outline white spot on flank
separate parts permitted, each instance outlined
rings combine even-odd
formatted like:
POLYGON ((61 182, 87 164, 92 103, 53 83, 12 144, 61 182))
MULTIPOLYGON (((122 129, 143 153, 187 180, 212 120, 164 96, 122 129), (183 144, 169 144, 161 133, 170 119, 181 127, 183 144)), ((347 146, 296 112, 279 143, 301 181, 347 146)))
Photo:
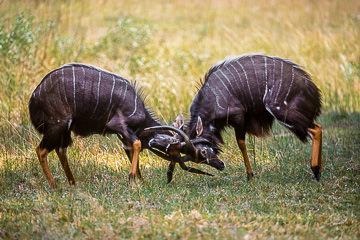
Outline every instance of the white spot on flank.
POLYGON ((70 119, 68 123, 68 129, 69 131, 71 126, 72 120, 72 119, 70 119))
POLYGON ((278 106, 275 108, 278 110, 280 110, 280 107, 278 106))
POLYGON ((282 121, 281 121, 278 119, 277 118, 270 109, 269 107, 265 106, 266 110, 277 120, 280 124, 288 128, 293 128, 293 126, 286 123, 282 121))
POLYGON ((285 99, 284 104, 287 105, 287 101, 285 99))

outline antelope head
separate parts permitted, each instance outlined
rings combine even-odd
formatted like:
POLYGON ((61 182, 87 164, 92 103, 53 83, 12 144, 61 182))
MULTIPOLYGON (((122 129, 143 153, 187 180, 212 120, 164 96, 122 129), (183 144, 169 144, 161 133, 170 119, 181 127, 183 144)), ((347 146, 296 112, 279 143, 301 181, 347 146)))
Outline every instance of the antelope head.
MULTIPOLYGON (((179 140, 180 145, 175 145, 171 146, 164 151, 168 158, 175 162, 179 162, 175 159, 181 158, 183 162, 191 161, 197 163, 206 164, 217 169, 221 171, 225 168, 225 164, 216 156, 221 151, 216 144, 211 142, 205 138, 201 137, 203 132, 203 128, 201 120, 197 122, 197 135, 195 139, 190 139, 187 134, 183 130, 184 124, 184 120, 182 115, 180 114, 175 121, 172 126, 158 126, 147 128, 150 129, 160 129, 169 130, 174 132, 174 137, 179 140), (182 158, 181 155, 186 155, 182 158)), ((160 142, 162 139, 155 139, 154 142, 160 142)))

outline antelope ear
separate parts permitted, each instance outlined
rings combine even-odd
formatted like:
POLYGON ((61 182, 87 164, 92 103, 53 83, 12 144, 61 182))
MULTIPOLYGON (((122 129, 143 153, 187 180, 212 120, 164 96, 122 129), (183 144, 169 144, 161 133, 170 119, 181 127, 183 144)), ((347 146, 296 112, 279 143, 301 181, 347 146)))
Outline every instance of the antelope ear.
POLYGON ((201 136, 201 135, 203 132, 203 128, 202 121, 200 116, 198 116, 198 118, 196 128, 197 137, 201 136))
POLYGON ((177 128, 181 129, 182 130, 184 126, 184 118, 182 114, 179 114, 177 118, 175 120, 172 125, 177 128))

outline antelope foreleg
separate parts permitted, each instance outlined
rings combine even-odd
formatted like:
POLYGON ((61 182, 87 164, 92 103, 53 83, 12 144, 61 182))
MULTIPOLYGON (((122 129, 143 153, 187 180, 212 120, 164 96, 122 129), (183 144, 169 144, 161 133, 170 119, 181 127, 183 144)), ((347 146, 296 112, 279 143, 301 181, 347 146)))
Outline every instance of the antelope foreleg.
POLYGON ((57 148, 55 149, 59 159, 67 177, 68 181, 70 185, 75 185, 75 180, 72 173, 68 163, 67 154, 67 148, 57 148))
POLYGON ((250 180, 252 179, 254 175, 250 164, 246 148, 245 140, 240 140, 242 139, 238 140, 237 141, 238 145, 242 153, 246 169, 247 173, 247 179, 250 180))
POLYGON ((46 148, 40 148, 40 144, 37 148, 36 146, 36 152, 40 163, 44 173, 51 187, 52 188, 56 188, 56 184, 53 176, 50 170, 47 159, 48 151, 46 148))
POLYGON ((322 129, 321 125, 315 123, 313 128, 307 128, 308 132, 312 135, 312 145, 311 164, 311 168, 317 181, 319 181, 321 176, 322 164, 322 129))
MULTIPOLYGON (((130 162, 131 163, 132 163, 133 155, 133 150, 129 150, 125 149, 125 151, 127 155, 130 162)), ((137 178, 142 179, 142 178, 139 168, 139 162, 137 165, 136 176, 137 178)), ((131 149, 132 149, 132 147, 128 147, 131 149)))
POLYGON ((172 181, 173 175, 174 170, 176 165, 176 162, 170 162, 169 167, 167 173, 167 183, 170 183, 172 181))
POLYGON ((129 176, 129 182, 133 179, 135 179, 135 176, 141 179, 141 177, 139 169, 139 156, 141 149, 141 141, 139 140, 135 140, 132 145, 132 148, 131 153, 132 157, 131 168, 129 176))

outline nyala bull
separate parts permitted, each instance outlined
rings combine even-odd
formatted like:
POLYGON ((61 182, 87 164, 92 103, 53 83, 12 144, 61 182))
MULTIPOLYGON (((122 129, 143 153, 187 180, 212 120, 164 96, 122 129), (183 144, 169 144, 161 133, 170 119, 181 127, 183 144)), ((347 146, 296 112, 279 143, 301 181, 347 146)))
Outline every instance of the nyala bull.
MULTIPOLYGON (((269 135, 274 119, 295 134, 302 142, 306 142, 309 135, 312 139, 312 145, 311 168, 316 179, 320 180, 322 165, 321 153, 322 143, 322 127, 314 122, 321 112, 321 98, 320 91, 311 79, 310 75, 300 66, 289 60, 281 58, 254 54, 225 59, 212 66, 206 73, 205 78, 190 107, 191 118, 185 129, 186 134, 179 135, 182 139, 186 139, 192 143, 192 149, 187 147, 180 150, 189 154, 188 160, 198 163, 205 163, 220 170, 224 169, 224 164, 217 156, 220 151, 219 146, 223 141, 221 134, 226 126, 234 127, 237 143, 243 155, 248 180, 254 177, 247 153, 245 142, 245 135, 250 134, 259 137, 269 135)), ((169 165, 168 182, 171 181, 175 163, 169 165)), ((181 128, 184 124, 181 115, 176 121, 174 125, 181 128)), ((158 129, 163 127, 154 127, 158 129)))
POLYGON ((72 63, 63 66, 48 73, 34 91, 29 102, 29 110, 31 121, 36 130, 44 136, 35 150, 45 175, 51 187, 56 187, 56 183, 48 165, 47 158, 48 153, 55 149, 70 184, 75 184, 75 180, 69 166, 67 158, 67 148, 72 144, 71 131, 78 135, 85 137, 94 134, 116 134, 122 142, 126 153, 131 163, 131 168, 129 176, 129 181, 136 177, 141 178, 141 174, 139 170, 139 153, 144 149, 149 149, 165 159, 178 162, 184 170, 201 174, 207 174, 199 170, 187 167, 180 158, 171 155, 171 151, 181 149, 181 142, 167 130, 156 130, 144 131, 145 128, 160 125, 145 106, 140 94, 130 82, 116 74, 86 64, 72 63), (169 154, 161 154, 165 151, 169 154))

